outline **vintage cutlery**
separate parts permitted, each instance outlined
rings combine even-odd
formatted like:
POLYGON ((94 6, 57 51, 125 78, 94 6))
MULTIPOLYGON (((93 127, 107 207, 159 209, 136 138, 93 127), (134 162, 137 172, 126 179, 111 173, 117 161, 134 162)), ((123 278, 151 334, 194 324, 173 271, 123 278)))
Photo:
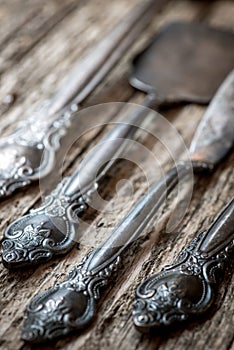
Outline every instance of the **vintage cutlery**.
MULTIPOLYGON (((233 199, 224 211, 209 229, 197 237, 190 247, 186 248, 180 255, 178 260, 172 265, 162 270, 162 272, 151 277, 139 285, 136 290, 136 301, 134 305, 133 318, 135 324, 140 330, 144 331, 155 326, 170 325, 175 322, 185 320, 190 317, 205 312, 212 305, 213 298, 214 270, 222 267, 222 262, 227 259, 227 254, 233 245, 234 234, 233 225, 234 215, 233 217, 234 204, 233 199), (165 300, 162 296, 165 291, 165 300)), ((190 147, 191 157, 195 171, 204 168, 208 168, 212 169, 226 154, 229 149, 233 146, 234 138, 234 110, 233 106, 234 96, 234 71, 232 71, 220 88, 210 105, 197 130, 190 147)))
POLYGON ((140 331, 145 332, 156 327, 168 326, 194 318, 195 319, 209 310, 215 299, 215 294, 218 284, 216 278, 216 274, 222 270, 230 254, 234 247, 234 200, 233 198, 208 229, 198 234, 191 244, 181 251, 176 261, 171 265, 164 267, 160 273, 152 276, 139 285, 136 290, 136 300, 134 304, 133 319, 135 324, 140 331))
POLYGON ((159 0, 155 1, 149 0, 140 6, 136 6, 136 9, 127 16, 92 50, 78 63, 64 83, 55 95, 44 103, 31 117, 21 122, 14 132, 0 140, 0 147, 1 151, 0 160, 0 199, 10 195, 16 190, 30 184, 32 182, 49 174, 53 169, 56 161, 55 157, 60 145, 59 140, 63 137, 70 125, 74 116, 74 112, 78 109, 79 105, 87 97, 114 66, 150 21, 154 15, 156 10, 160 9, 165 0, 159 0))
MULTIPOLYGON (((234 65, 234 52, 232 48, 234 44, 234 34, 214 29, 201 24, 185 23, 174 23, 161 32, 147 49, 135 59, 133 71, 130 80, 134 86, 148 93, 143 105, 148 107, 169 103, 185 101, 206 102, 213 96, 215 86, 218 87, 221 79, 234 65), (209 64, 208 60, 221 62, 213 70, 213 65, 209 64), (167 74, 171 74, 173 78, 169 79, 167 74), (189 80, 194 78, 194 84, 189 80), (165 74, 165 81, 161 78, 165 74)), ((8 268, 40 263, 46 261, 57 255, 66 253, 75 245, 79 224, 75 215, 83 211, 99 179, 104 176, 112 163, 111 161, 96 178, 97 173, 102 165, 109 160, 118 156, 125 145, 121 140, 133 137, 136 130, 135 125, 139 125, 146 110, 139 107, 139 112, 124 121, 125 124, 118 125, 100 144, 78 169, 70 179, 66 180, 66 184, 59 184, 55 191, 48 196, 42 206, 10 224, 5 232, 2 247, 2 256, 4 265, 8 268), (106 142, 115 139, 111 147, 106 148, 106 142)))
MULTIPOLYGON (((26 318, 23 326, 22 339, 29 342, 41 342, 51 340, 87 326, 95 316, 97 300, 100 296, 100 289, 105 286, 120 262, 120 256, 138 236, 150 221, 165 197, 167 192, 172 190, 176 186, 178 173, 184 177, 188 172, 188 165, 182 162, 178 168, 171 169, 159 182, 152 186, 150 190, 115 228, 103 243, 84 258, 79 265, 74 268, 65 281, 57 284, 51 289, 35 296, 27 307, 26 318)), ((192 158, 195 170, 209 169, 220 161, 231 147, 234 140, 233 124, 234 70, 225 81, 217 93, 203 118, 192 142, 192 158)), ((215 225, 216 228, 220 227, 222 234, 216 233, 219 243, 211 238, 216 230, 212 229, 213 234, 208 234, 208 239, 204 241, 203 246, 208 248, 205 252, 209 253, 222 245, 228 245, 231 240, 231 231, 229 227, 233 221, 227 219, 233 211, 233 205, 230 205, 215 225), (223 220, 227 220, 225 225, 223 220)), ((141 293, 138 298, 146 298, 151 296, 147 288, 145 296, 144 289, 140 289, 141 293)), ((199 288, 193 283, 198 292, 199 288)))
MULTIPOLYGON (((0 199, 12 194, 16 190, 27 185, 36 180, 49 174, 54 167, 56 152, 60 146, 58 142, 66 132, 79 105, 93 90, 115 64, 148 22, 154 14, 153 6, 159 9, 165 1, 159 0, 148 2, 137 10, 123 21, 80 62, 56 94, 42 105, 30 118, 22 122, 13 133, 0 140, 1 153, 0 160, 0 199)), ((135 61, 131 84, 140 89, 153 95, 157 94, 158 104, 183 101, 208 102, 218 86, 229 71, 233 68, 234 54, 232 49, 234 41, 232 33, 213 29, 201 24, 181 24, 172 24, 160 34, 147 50, 144 55, 140 55, 135 61), (212 60, 220 63, 218 65, 211 65, 212 60), (204 75, 210 79, 203 79, 204 75)))

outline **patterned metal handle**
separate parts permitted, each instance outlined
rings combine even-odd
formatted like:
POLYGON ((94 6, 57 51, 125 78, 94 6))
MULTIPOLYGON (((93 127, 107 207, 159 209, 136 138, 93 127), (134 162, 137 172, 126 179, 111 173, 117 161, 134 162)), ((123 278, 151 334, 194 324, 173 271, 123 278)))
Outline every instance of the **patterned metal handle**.
POLYGON ((16 190, 30 184, 32 182, 49 174, 52 170, 54 166, 56 153, 60 147, 60 140, 66 133, 78 108, 78 104, 84 100, 94 89, 122 56, 124 52, 128 49, 141 32, 144 27, 149 23, 155 11, 151 10, 160 8, 164 0, 154 1, 150 0, 142 5, 138 6, 131 14, 127 16, 89 53, 78 64, 56 94, 42 105, 31 117, 19 124, 16 130, 8 136, 0 140, 1 155, 0 158, 0 199, 10 195, 16 190))
POLYGON ((163 326, 168 326, 194 317, 196 318, 208 310, 211 306, 215 298, 215 285, 217 285, 215 273, 223 268, 224 264, 234 247, 234 199, 232 199, 208 229, 197 236, 190 246, 186 247, 180 254, 177 260, 171 265, 166 267, 159 273, 149 278, 138 286, 136 290, 136 300, 134 304, 133 317, 134 323, 140 331, 146 332, 151 328, 163 326))
MULTIPOLYGON (((73 269, 66 280, 47 291, 34 297, 28 307, 25 321, 23 326, 22 339, 28 342, 37 343, 55 339, 87 326, 94 319, 96 312, 96 303, 100 296, 101 288, 107 284, 109 279, 119 264, 121 253, 128 248, 130 242, 137 238, 142 230, 153 216, 165 195, 165 178, 163 182, 159 183, 143 198, 139 202, 111 233, 107 239, 96 249, 84 258, 80 264, 73 269)), ((215 282, 214 270, 221 268, 234 244, 233 236, 234 206, 234 200, 232 200, 207 231, 197 236, 193 243, 182 252, 175 264, 166 268, 158 275, 152 277, 137 287, 136 300, 133 315, 134 323, 142 330, 148 329, 153 326, 168 325, 176 321, 187 319, 190 315, 196 315, 205 311, 209 308, 214 298, 213 289, 215 282)), ((167 174, 166 181, 169 191, 176 185, 175 174, 175 168, 167 174)), ((180 170, 185 176, 188 170, 182 164, 180 170)))
POLYGON ((165 177, 150 189, 149 191, 120 223, 116 227, 99 247, 85 257, 79 265, 75 267, 66 280, 47 291, 34 297, 27 309, 27 313, 23 328, 22 338, 26 341, 35 343, 46 341, 63 336, 75 330, 86 327, 95 318, 97 300, 100 296, 101 288, 106 285, 113 272, 117 267, 120 261, 120 256, 124 250, 128 249, 130 243, 136 239, 149 222, 165 198, 167 191, 171 191, 177 183, 177 170, 182 177, 189 173, 189 168, 186 164, 182 164, 178 169, 174 169, 167 173, 165 177))
MULTIPOLYGON (((2 244, 2 257, 4 265, 8 268, 15 268, 21 266, 41 263, 50 260, 55 256, 67 253, 74 245, 78 240, 79 234, 79 226, 80 222, 77 216, 86 209, 99 182, 113 163, 119 157, 129 141, 134 135, 136 131, 148 114, 148 110, 140 105, 132 114, 116 125, 90 153, 81 164, 72 176, 63 180, 50 195, 46 197, 43 203, 39 208, 31 210, 29 214, 18 219, 9 225, 4 234, 4 238, 2 244), (101 167, 105 164, 104 168, 101 167)), ((145 105, 151 105, 151 98, 146 98, 145 105)))

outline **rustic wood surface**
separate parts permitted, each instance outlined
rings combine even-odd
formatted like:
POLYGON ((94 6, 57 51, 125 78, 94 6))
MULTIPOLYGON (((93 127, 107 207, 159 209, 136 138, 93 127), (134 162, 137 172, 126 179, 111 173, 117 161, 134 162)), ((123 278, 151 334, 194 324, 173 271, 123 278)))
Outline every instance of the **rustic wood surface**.
MULTIPOLYGON (((233 298, 234 288, 233 261, 228 267, 218 293, 218 297, 214 312, 203 320, 171 333, 161 332, 150 336, 139 334, 132 324, 131 315, 135 287, 142 279, 158 271, 165 265, 173 261, 179 250, 189 243, 196 232, 207 226, 222 207, 233 195, 233 155, 230 155, 216 170, 211 176, 196 178, 193 196, 183 221, 173 232, 167 234, 165 227, 176 204, 176 194, 170 197, 157 219, 152 222, 145 234, 134 247, 130 258, 125 256, 122 267, 118 276, 104 293, 99 305, 97 317, 89 329, 60 341, 54 345, 37 347, 43 349, 64 349, 68 350, 83 349, 117 349, 130 350, 157 349, 164 350, 204 349, 223 350, 234 349, 234 305, 233 298)), ((78 58, 82 56, 126 14, 141 0, 96 1, 70 0, 63 1, 49 0, 0 0, 0 136, 11 131, 19 120, 26 117, 46 98, 50 97, 78 58), (7 94, 15 94, 16 100, 11 107, 3 103, 7 94)), ((91 207, 82 219, 91 225, 84 234, 80 245, 65 257, 30 270, 10 272, 0 264, 0 349, 31 349, 20 340, 20 335, 25 307, 33 295, 48 288, 65 277, 66 273, 91 249, 89 237, 92 233, 92 244, 99 242, 147 189, 145 177, 140 168, 122 159, 110 172, 106 178, 100 192, 110 208, 118 208, 107 213, 97 213, 91 207), (122 179, 128 179, 132 185, 133 193, 129 190, 129 184, 122 181, 121 191, 116 195, 115 188, 122 179)), ((175 0, 166 5, 125 56, 85 103, 86 106, 106 102, 127 102, 140 103, 144 95, 134 91, 128 84, 129 62, 134 55, 161 26, 174 20, 203 21, 219 26, 234 29, 234 4, 233 0, 207 1, 175 0)), ((0 219, 1 237, 7 225, 34 206, 40 204, 41 198, 39 186, 35 185, 30 188, 0 203, 0 219)), ((186 105, 163 110, 163 115, 178 129, 188 147, 194 131, 206 107, 197 105, 186 105)), ((105 130, 94 133, 88 133, 79 144, 73 146, 65 163, 65 174, 72 172, 83 157, 104 134, 105 130)), ((170 156, 159 143, 147 136, 143 141, 145 146, 149 147, 165 170, 171 165, 170 156)), ((144 159, 142 164, 147 172, 152 175, 150 159, 144 159)), ((120 114, 113 117, 118 120, 120 114)))

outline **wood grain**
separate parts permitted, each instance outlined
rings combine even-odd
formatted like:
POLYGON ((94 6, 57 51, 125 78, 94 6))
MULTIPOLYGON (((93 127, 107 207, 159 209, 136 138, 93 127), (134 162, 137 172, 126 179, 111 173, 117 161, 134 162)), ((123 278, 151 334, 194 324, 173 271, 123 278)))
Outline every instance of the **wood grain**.
MULTIPOLYGON (((211 176, 195 178, 193 197, 183 220, 173 232, 167 233, 166 228, 169 219, 177 204, 176 192, 171 196, 157 217, 133 246, 130 255, 125 255, 120 272, 109 288, 104 293, 99 305, 97 318, 89 329, 51 345, 39 347, 41 349, 91 350, 102 349, 141 350, 150 349, 170 350, 201 349, 224 350, 234 349, 234 307, 233 296, 234 290, 233 261, 229 264, 219 291, 219 297, 213 313, 203 320, 171 333, 162 332, 149 336, 138 333, 133 326, 131 315, 135 286, 145 277, 158 271, 177 256, 179 250, 190 242, 196 232, 206 227, 222 207, 233 195, 233 155, 229 155, 211 176)), ((8 92, 16 92, 18 99, 8 110, 1 106, 0 127, 0 137, 15 127, 17 121, 26 117, 46 98, 50 97, 80 56, 81 57, 127 13, 141 0, 122 0, 110 2, 106 0, 68 1, 43 0, 39 1, 15 0, 7 2, 0 0, 0 17, 1 21, 0 34, 0 102, 8 92)), ((25 307, 33 295, 48 288, 62 279, 90 248, 100 242, 147 189, 146 173, 150 181, 156 180, 158 175, 152 168, 152 160, 138 156, 145 173, 131 162, 120 160, 105 179, 100 189, 100 194, 107 202, 105 210, 98 212, 90 208, 82 218, 89 226, 83 235, 79 246, 66 256, 34 269, 10 272, 0 264, 0 348, 4 350, 31 349, 20 341, 20 335, 25 307), (122 182, 121 191, 117 194, 115 189, 122 179, 129 179, 133 192, 127 182, 122 182)), ((234 1, 198 1, 176 0, 170 2, 155 18, 139 39, 86 102, 85 106, 108 102, 125 102, 140 103, 143 99, 143 94, 136 92, 128 85, 127 78, 130 67, 130 61, 134 54, 142 48, 152 35, 165 24, 174 20, 203 21, 234 30, 234 1)), ((30 188, 13 196, 0 204, 0 221, 1 235, 10 222, 28 211, 32 206, 40 204, 40 188, 35 185, 30 188)), ((187 105, 162 111, 172 125, 176 127, 188 147, 194 131, 206 107, 195 105, 187 105)), ((65 164, 64 174, 71 173, 87 153, 106 132, 106 128, 85 135, 81 140, 72 146, 65 164)), ((139 133, 138 138, 154 155, 165 171, 169 168, 172 159, 161 143, 149 136, 144 137, 139 133)), ((117 120, 124 115, 122 109, 119 114, 110 115, 110 119, 117 120)), ((156 126, 146 122, 146 127, 155 130, 156 126)), ((186 185, 183 190, 186 194, 186 185)))

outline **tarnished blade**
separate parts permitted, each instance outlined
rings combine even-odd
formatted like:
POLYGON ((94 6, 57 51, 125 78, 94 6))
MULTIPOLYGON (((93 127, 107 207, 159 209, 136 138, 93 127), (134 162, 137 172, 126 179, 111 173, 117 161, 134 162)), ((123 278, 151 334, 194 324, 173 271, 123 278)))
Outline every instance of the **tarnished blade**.
POLYGON ((121 21, 118 25, 97 43, 94 48, 83 57, 75 66, 63 84, 54 96, 47 100, 29 117, 18 124, 12 133, 3 138, 0 138, 0 199, 10 195, 17 190, 29 185, 34 181, 44 178, 53 171, 56 164, 61 146, 60 142, 65 136, 71 128, 71 124, 76 117, 76 112, 80 107, 80 103, 84 101, 122 57, 123 55, 137 38, 166 0, 147 0, 138 6, 125 17, 121 21))
MULTIPOLYGON (((33 265, 45 262, 59 255, 66 254, 74 245, 81 232, 79 216, 87 207, 99 183, 115 160, 120 156, 129 139, 133 138, 138 126, 140 126, 145 116, 145 108, 138 108, 135 112, 124 118, 124 123, 117 124, 115 128, 107 134, 86 158, 70 178, 60 182, 57 186, 39 207, 11 223, 6 229, 2 243, 2 259, 5 266, 9 268, 17 268, 27 265, 33 265)), ((234 46, 234 35, 205 26, 200 30, 200 25, 177 24, 169 28, 169 38, 166 30, 167 37, 166 44, 168 52, 175 37, 172 28, 180 29, 177 33, 181 32, 177 39, 180 44, 177 48, 177 57, 176 75, 178 79, 174 79, 173 91, 178 93, 177 102, 181 101, 182 96, 181 92, 188 90, 192 101, 197 101, 198 95, 202 98, 212 95, 211 89, 219 86, 218 82, 223 72, 223 68, 227 69, 227 62, 234 64, 234 55, 232 62, 228 53, 234 46), (215 72, 219 73, 214 80, 213 70, 206 73, 207 63, 207 46, 217 53, 213 59, 223 57, 215 72), (204 65, 202 79, 194 85, 187 73, 192 71, 191 60, 187 64, 187 60, 192 57, 195 68, 194 74, 204 65), (200 38, 205 49, 197 51, 197 40, 190 42, 191 38, 200 38), (217 47, 214 43, 220 42, 220 35, 226 44, 217 47), (192 98, 191 92, 196 90, 196 99, 192 98), (179 48, 184 54, 180 53, 181 60, 178 59, 178 52, 179 48), (182 71, 185 84, 183 90, 182 88, 182 71), (186 40, 189 31, 189 46, 186 40), (201 81, 205 83, 200 88, 201 81), (228 47, 227 52, 223 49, 228 47), (204 94, 205 90, 208 94, 204 94)), ((209 121, 210 130, 206 125, 199 127, 204 136, 199 136, 196 142, 202 149, 193 156, 193 160, 204 161, 195 165, 203 168, 214 164, 226 153, 230 146, 230 139, 234 136, 230 126, 225 127, 229 113, 225 102, 221 102, 219 107, 225 112, 222 117, 211 112, 214 122, 209 121), (214 127, 218 128, 217 132, 213 132, 214 127), (207 142, 211 143, 212 147, 207 146, 207 142), (207 148, 213 154, 207 153, 207 148)), ((135 231, 134 224, 139 229, 141 223, 146 222, 147 212, 154 212, 161 203, 161 198, 165 197, 165 184, 163 180, 159 195, 157 183, 151 199, 146 200, 150 207, 146 206, 145 202, 134 210, 129 229, 123 222, 124 233, 131 236, 131 230, 135 231)), ((136 77, 146 74, 144 82, 154 70, 155 60, 159 58, 155 46, 151 44, 138 58, 134 65, 136 77)), ((174 188, 182 176, 190 174, 192 168, 187 164, 183 164, 178 177, 178 168, 174 169, 168 176, 167 189, 174 188)), ((3 156, 8 159, 7 171, 11 173, 10 163, 16 163, 24 177, 29 174, 32 179, 32 171, 22 162, 13 162, 15 153, 3 148, 3 156)), ((160 99, 152 87, 145 98, 144 107, 153 107, 160 99)), ((163 74, 168 78, 168 71, 165 66, 164 53, 161 57, 164 68, 163 74)), ((40 160, 41 153, 35 158, 35 151, 29 156, 33 161, 40 160)), ((164 103, 168 100, 165 94, 165 87, 170 85, 165 84, 163 89, 165 98, 164 103)), ((1 180, 0 183, 0 197, 5 194, 1 190, 1 180)), ((44 149, 43 159, 47 162, 44 149)), ((34 132, 33 141, 37 141, 34 132)), ((37 152, 43 151, 43 149, 37 148, 37 152)), ((17 175, 17 184, 21 181, 17 175)), ((10 193, 12 189, 12 182, 10 182, 10 193)), ((120 236, 122 241, 122 233, 118 230, 120 236)), ((40 122, 40 133, 43 127, 40 122)), ((168 92, 168 98, 173 96, 168 92)), ((173 56, 176 49, 171 51, 173 56)), ((157 73, 154 78, 158 81, 157 73)), ((50 132, 50 141, 53 136, 50 132)), ((65 118, 64 123, 69 121, 65 118)))
MULTIPOLYGON (((17 126, 13 132, 0 140, 0 199, 10 195, 17 190, 47 176, 54 169, 61 146, 60 140, 68 137, 67 133, 76 117, 76 110, 80 108, 80 104, 94 89, 116 63, 149 22, 154 13, 153 8, 158 11, 166 0, 149 0, 135 10, 104 38, 77 65, 57 93, 47 101, 27 119, 17 126)), ((153 41, 134 61, 130 83, 135 87, 148 94, 146 105, 151 108, 161 105, 184 102, 208 103, 225 77, 234 67, 234 32, 222 30, 198 23, 172 23, 159 33, 153 41), (149 95, 152 100, 149 104, 149 95)))
MULTIPOLYGON (((39 343, 56 339, 88 326, 94 319, 97 309, 97 302, 101 295, 102 287, 107 285, 118 266, 123 252, 129 249, 131 242, 136 239, 154 216, 166 197, 175 187, 182 178, 192 173, 188 162, 181 162, 178 167, 173 168, 153 186, 148 191, 131 210, 110 233, 106 240, 84 258, 79 265, 75 266, 71 272, 63 282, 58 283, 48 290, 35 296, 27 307, 21 339, 30 343, 39 343)), ((215 281, 215 270, 222 268, 222 263, 226 260, 229 250, 233 249, 233 218, 234 206, 232 201, 209 229, 198 236, 192 244, 185 251, 181 253, 177 262, 170 267, 168 271, 152 277, 138 286, 136 293, 136 302, 134 307, 133 318, 135 325, 143 330, 154 326, 169 325, 172 321, 179 320, 183 321, 195 313, 199 315, 210 307, 213 301, 213 291, 212 286, 215 281)), ((8 267, 37 263, 50 259, 57 254, 66 253, 72 246, 74 241, 73 237, 78 228, 79 222, 74 220, 85 207, 85 197, 91 198, 92 194, 89 190, 85 196, 78 197, 77 172, 68 186, 62 184, 55 190, 42 207, 33 211, 10 225, 5 233, 3 243, 3 263, 8 267), (70 229, 65 239, 61 240, 62 235, 70 224, 70 229), (52 220, 60 229, 55 231, 51 224, 52 220)), ((193 160, 201 160, 207 164, 215 164, 227 151, 230 147, 233 135, 230 125, 232 113, 228 105, 228 101, 232 103, 234 73, 232 73, 218 92, 214 101, 208 111, 204 116, 206 122, 201 124, 192 148, 201 143, 204 150, 205 157, 193 157, 193 160), (207 150, 219 155, 213 157, 207 150), (214 122, 209 119, 214 117, 214 122)), ((101 145, 98 152, 93 153, 92 157, 97 157, 97 163, 107 155, 101 145)), ((126 131, 125 127, 116 129, 113 134, 109 134, 108 138, 126 131)), ((90 181, 86 182, 82 175, 79 180, 89 188, 90 181)), ((96 168, 87 161, 86 166, 93 172, 96 168)), ((109 146, 107 152, 116 151, 116 144, 112 150, 109 146)), ((131 120, 137 120, 139 115, 135 114, 131 120)))
POLYGON ((234 69, 226 79, 218 90, 207 110, 196 132, 190 147, 193 161, 197 161, 207 163, 213 166, 217 164, 227 153, 234 144, 234 69))
POLYGON ((153 95, 157 96, 157 100, 162 104, 184 102, 206 103, 210 102, 219 86, 234 67, 234 33, 230 31, 224 30, 199 23, 176 22, 170 24, 160 31, 151 43, 134 59, 131 80, 131 84, 136 88, 153 95))

